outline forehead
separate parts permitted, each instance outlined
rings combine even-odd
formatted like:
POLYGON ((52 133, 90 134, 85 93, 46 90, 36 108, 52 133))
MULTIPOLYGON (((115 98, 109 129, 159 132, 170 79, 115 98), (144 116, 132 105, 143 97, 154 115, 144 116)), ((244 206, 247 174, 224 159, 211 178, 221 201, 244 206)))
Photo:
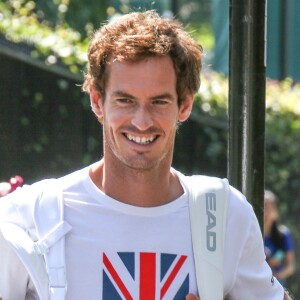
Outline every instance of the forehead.
POLYGON ((172 61, 169 56, 164 56, 162 57, 150 57, 137 62, 123 61, 114 61, 110 63, 108 67, 107 88, 118 85, 119 86, 125 86, 129 84, 136 87, 151 88, 159 88, 163 86, 172 86, 174 89, 176 85, 176 76, 174 66, 172 61))
POLYGON ((265 209, 266 208, 275 208, 276 204, 274 201, 267 198, 266 198, 264 202, 265 209))

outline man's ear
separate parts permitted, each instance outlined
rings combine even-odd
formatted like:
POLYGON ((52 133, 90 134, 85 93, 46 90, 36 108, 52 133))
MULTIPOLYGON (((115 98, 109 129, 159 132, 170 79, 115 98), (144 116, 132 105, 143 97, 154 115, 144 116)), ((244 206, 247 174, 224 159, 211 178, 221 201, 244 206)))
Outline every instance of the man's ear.
POLYGON ((186 121, 189 117, 191 113, 193 105, 194 98, 192 94, 187 94, 185 98, 182 102, 179 108, 178 119, 178 121, 182 122, 186 121))
POLYGON ((92 110, 95 114, 98 119, 98 120, 103 119, 103 107, 102 98, 100 92, 98 92, 91 84, 90 89, 90 101, 92 109, 92 110))

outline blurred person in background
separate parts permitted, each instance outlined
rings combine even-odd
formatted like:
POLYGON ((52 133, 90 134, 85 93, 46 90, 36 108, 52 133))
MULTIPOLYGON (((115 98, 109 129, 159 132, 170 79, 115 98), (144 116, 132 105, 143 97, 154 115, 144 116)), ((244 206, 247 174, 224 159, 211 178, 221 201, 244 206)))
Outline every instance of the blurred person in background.
POLYGON ((295 254, 294 245, 292 237, 290 230, 279 222, 278 203, 278 198, 273 192, 266 190, 264 197, 264 238, 265 252, 267 261, 271 268, 275 277, 284 285, 286 278, 290 276, 294 273, 295 269, 295 254))

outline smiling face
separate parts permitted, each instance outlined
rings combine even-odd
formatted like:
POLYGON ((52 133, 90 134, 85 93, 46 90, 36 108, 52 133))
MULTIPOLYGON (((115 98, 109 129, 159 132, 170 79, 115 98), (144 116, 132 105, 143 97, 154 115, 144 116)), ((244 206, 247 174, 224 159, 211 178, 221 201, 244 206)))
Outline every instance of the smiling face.
POLYGON ((182 105, 178 108, 176 86, 176 77, 172 61, 168 56, 150 58, 136 63, 115 61, 109 65, 109 73, 105 91, 105 99, 101 99, 100 94, 92 88, 90 92, 92 108, 96 115, 103 122, 104 142, 104 158, 106 162, 141 170, 147 170, 162 164, 169 168, 172 161, 175 136, 178 121, 185 121, 191 112, 193 99, 192 95, 188 95, 182 105))

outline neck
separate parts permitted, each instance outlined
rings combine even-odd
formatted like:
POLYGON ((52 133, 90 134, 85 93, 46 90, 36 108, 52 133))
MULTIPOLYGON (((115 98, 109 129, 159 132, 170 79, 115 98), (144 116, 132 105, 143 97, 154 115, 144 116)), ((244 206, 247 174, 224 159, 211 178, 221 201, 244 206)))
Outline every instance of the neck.
POLYGON ((148 170, 138 170, 126 167, 120 168, 119 166, 115 168, 114 164, 109 164, 104 160, 102 160, 90 170, 90 176, 99 189, 109 196, 121 202, 136 206, 147 207, 157 206, 165 204, 179 197, 184 192, 176 174, 170 170, 170 165, 165 166, 161 164, 155 168, 148 170))

